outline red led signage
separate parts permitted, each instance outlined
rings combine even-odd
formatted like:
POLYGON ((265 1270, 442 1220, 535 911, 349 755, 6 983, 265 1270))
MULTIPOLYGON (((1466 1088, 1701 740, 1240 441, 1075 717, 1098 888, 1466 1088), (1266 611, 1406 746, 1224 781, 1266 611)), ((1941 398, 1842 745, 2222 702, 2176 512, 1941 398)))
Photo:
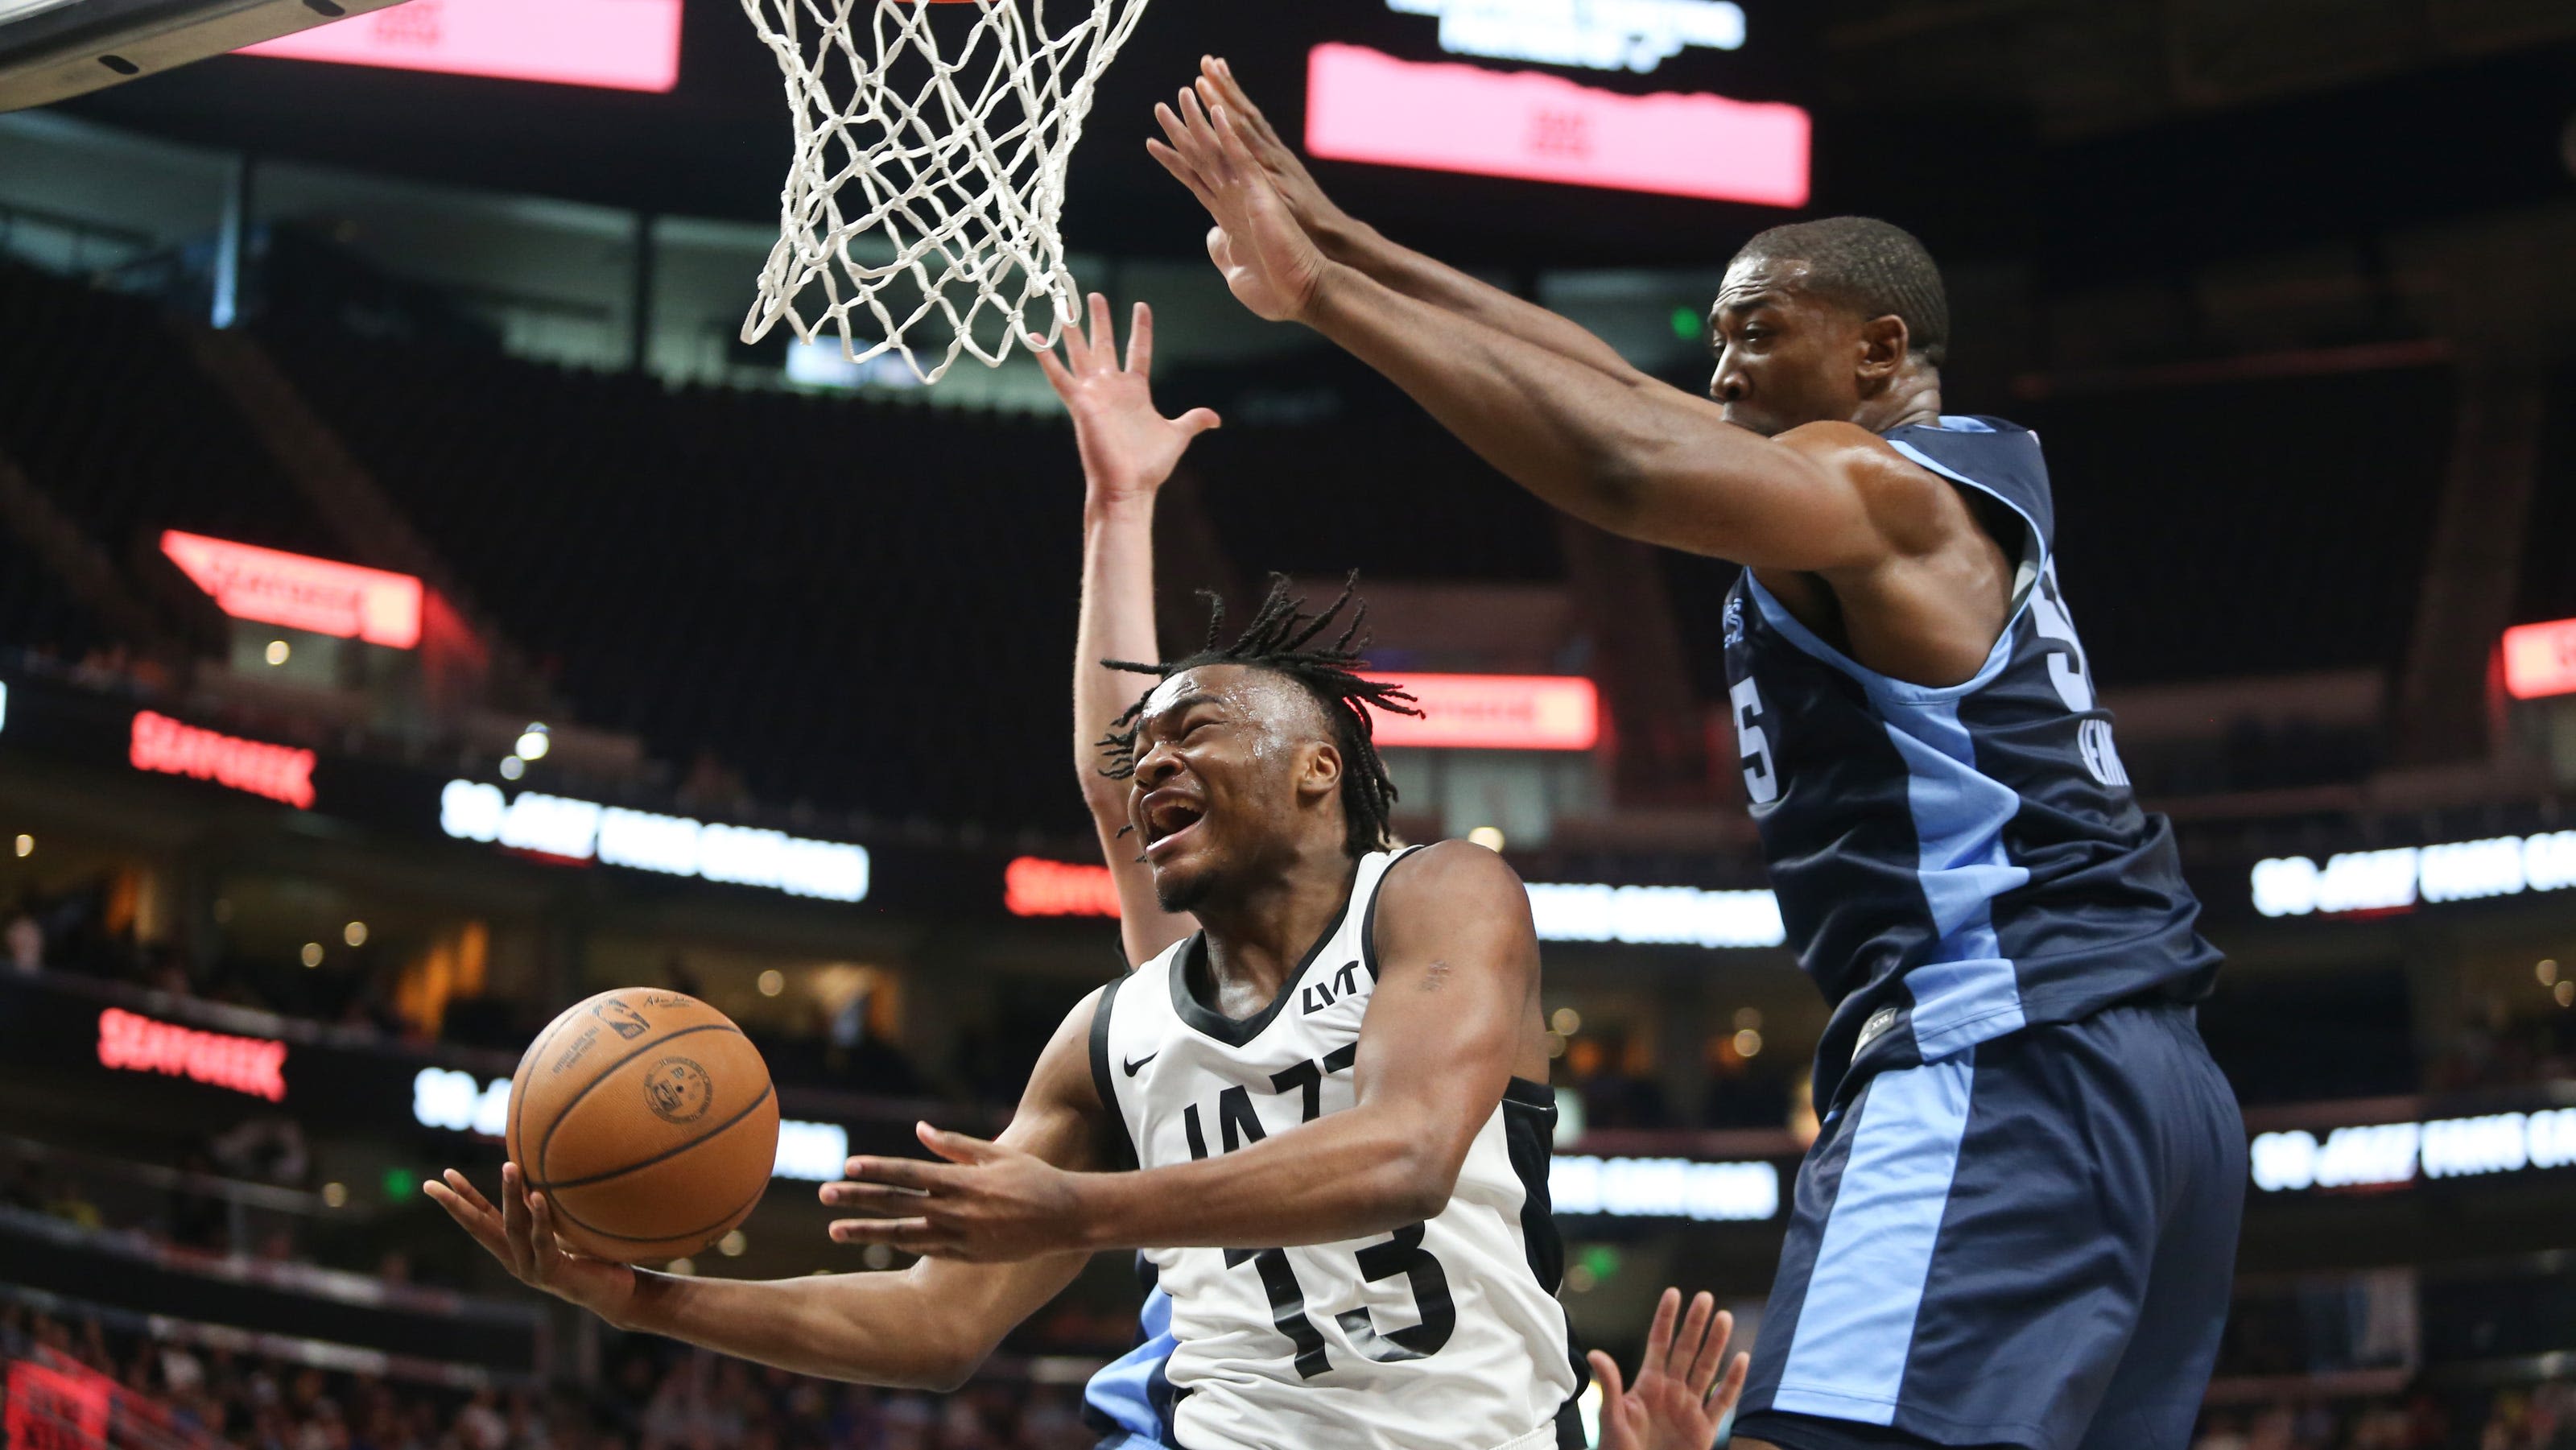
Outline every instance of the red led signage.
POLYGON ((280 1103, 286 1094, 282 1073, 288 1047, 284 1042, 192 1029, 109 1007, 100 1014, 97 1052, 100 1063, 110 1069, 178 1077, 280 1103))
POLYGON ((1011 914, 1024 917, 1069 916, 1120 917, 1121 910, 1112 875, 1107 866, 1066 863, 1031 857, 1013 859, 1005 868, 1005 907, 1011 914))
POLYGON ((1380 713, 1375 719, 1375 739, 1381 746, 1576 751, 1592 749, 1600 738, 1599 702, 1594 682, 1582 677, 1457 675, 1432 674, 1391 677, 1416 696, 1424 715, 1420 718, 1380 713))
POLYGON ((409 0, 405 4, 249 47, 242 54, 651 92, 671 92, 678 81, 683 0, 409 0))
POLYGON ((409 650, 420 640, 423 593, 421 580, 408 576, 169 530, 162 539, 163 552, 232 617, 409 650))
POLYGON ((1462 64, 1410 62, 1348 44, 1324 44, 1311 51, 1307 149, 1315 157, 1793 208, 1808 202, 1811 120, 1806 110, 1784 103, 1751 103, 1711 94, 1626 95, 1535 72, 1499 72, 1462 64))
POLYGON ((133 723, 130 760, 135 769, 203 780, 308 810, 316 797, 311 777, 317 761, 314 751, 238 738, 185 724, 150 711, 139 713, 133 723))
POLYGON ((2576 619, 2515 627, 2507 631, 2502 642, 2507 690, 2516 699, 2529 700, 2576 692, 2576 619))

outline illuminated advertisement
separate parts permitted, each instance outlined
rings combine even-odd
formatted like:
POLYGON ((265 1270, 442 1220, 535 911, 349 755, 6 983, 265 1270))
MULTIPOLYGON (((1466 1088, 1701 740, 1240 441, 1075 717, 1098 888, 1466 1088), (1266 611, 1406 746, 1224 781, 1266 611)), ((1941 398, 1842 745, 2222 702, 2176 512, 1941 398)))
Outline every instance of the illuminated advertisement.
POLYGON ((2261 1133, 2252 1139, 2250 1164, 2253 1186, 2265 1192, 2335 1189, 2395 1188, 2426 1180, 2492 1176, 2576 1166, 2576 1107, 2423 1121, 2341 1126, 2320 1135, 2304 1129, 2261 1133))
POLYGON ((163 552, 231 617, 408 650, 420 643, 424 589, 419 578, 175 531, 162 536, 163 552))
POLYGON ((2576 619, 2520 626, 2507 631, 2503 638, 2502 650, 2506 688, 2515 699, 2526 700, 2576 693, 2576 619))
POLYGON ((288 1049, 284 1042, 190 1028, 110 1007, 97 1018, 96 1057, 101 1066, 114 1070, 174 1076, 277 1103, 285 1099, 284 1067, 288 1049))
POLYGON ((1550 1200, 1556 1214, 1675 1218, 1705 1222, 1766 1221, 1777 1215, 1782 1202, 1778 1167, 1765 1161, 1703 1162, 1680 1158, 1599 1157, 1559 1154, 1550 1161, 1550 1200))
POLYGON ((1596 685, 1584 677, 1419 674, 1390 679, 1414 695, 1424 715, 1378 714, 1373 735, 1378 746, 1392 747, 1580 751, 1592 749, 1600 739, 1600 710, 1596 685))
POLYGON ((309 810, 316 800, 312 777, 318 758, 311 750, 248 740, 188 725, 147 710, 133 717, 129 759, 136 770, 193 778, 309 810))
POLYGON ((1005 866, 1005 909, 1013 916, 1030 917, 1070 916, 1119 917, 1121 910, 1112 874, 1107 866, 1058 862, 1034 857, 1019 857, 1005 866))
POLYGON ((410 0, 404 4, 246 48, 241 54, 648 92, 670 92, 678 84, 683 0, 410 0))
POLYGON ((2562 890, 2576 885, 2576 830, 2334 854, 2322 865, 2308 857, 2269 858, 2254 865, 2250 879, 2252 904, 2266 917, 2387 913, 2410 910, 2416 906, 2562 890))
POLYGON ((450 838, 496 844, 539 855, 773 890, 792 895, 846 902, 859 902, 869 894, 870 860, 865 847, 793 837, 777 831, 710 823, 527 791, 513 798, 495 786, 456 779, 442 791, 440 826, 450 838))

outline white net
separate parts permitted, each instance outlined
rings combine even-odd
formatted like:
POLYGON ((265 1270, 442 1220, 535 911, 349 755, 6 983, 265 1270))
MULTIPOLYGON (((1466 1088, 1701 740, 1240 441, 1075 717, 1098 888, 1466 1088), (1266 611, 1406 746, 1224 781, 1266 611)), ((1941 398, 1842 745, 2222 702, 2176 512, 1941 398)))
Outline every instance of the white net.
POLYGON ((1052 23, 1046 0, 742 0, 782 69, 794 120, 797 153, 782 193, 781 238, 771 254, 741 338, 756 342, 783 320, 807 343, 834 333, 854 363, 894 353, 924 382, 937 382, 964 352, 996 366, 1028 332, 1052 342, 1079 314, 1077 286, 1066 264, 1059 228, 1067 170, 1100 77, 1142 17, 1149 0, 1057 0, 1052 23))

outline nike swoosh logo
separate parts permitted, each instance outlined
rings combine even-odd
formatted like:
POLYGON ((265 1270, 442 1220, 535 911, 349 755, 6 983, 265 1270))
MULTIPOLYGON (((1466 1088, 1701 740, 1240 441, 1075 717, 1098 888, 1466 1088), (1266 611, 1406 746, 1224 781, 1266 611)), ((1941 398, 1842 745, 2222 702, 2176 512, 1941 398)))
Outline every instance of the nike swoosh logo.
POLYGON ((1132 1079, 1145 1066, 1159 1056, 1159 1051, 1143 1058, 1130 1061, 1121 1059, 1125 1074, 1132 1079))

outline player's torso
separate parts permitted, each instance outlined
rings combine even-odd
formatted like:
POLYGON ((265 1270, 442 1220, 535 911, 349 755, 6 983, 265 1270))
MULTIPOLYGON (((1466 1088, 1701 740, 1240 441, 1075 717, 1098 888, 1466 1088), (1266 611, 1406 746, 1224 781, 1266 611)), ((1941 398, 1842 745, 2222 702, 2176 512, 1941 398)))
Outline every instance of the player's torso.
POLYGON ((2198 908, 2181 878, 2168 822, 2138 809, 2049 550, 2054 514, 2036 436, 2007 424, 1953 417, 1886 436, 1919 464, 2001 500, 2028 529, 2010 621, 1975 677, 1950 689, 1923 688, 1876 675, 1816 635, 1748 572, 1726 600, 1723 627, 1730 692, 1745 780, 1791 945, 1837 1009, 1818 1055, 1820 1101, 1853 1065, 1885 1068, 1940 1057, 2031 1024, 2078 1019, 2113 1001, 2157 990, 2188 998, 2205 990, 2217 956, 2192 930, 2198 908))
MULTIPOLYGON (((1475 1140, 1446 1209, 1395 1233, 1302 1248, 1149 1250, 1160 1289, 1169 1296, 1171 1349, 1164 1364, 1177 1442, 1190 1450, 1315 1445, 1441 1450, 1556 1445, 1558 1414, 1576 1388, 1562 1310, 1553 1297, 1562 1259, 1544 1194, 1554 1105, 1544 1086, 1518 1081, 1475 1140)), ((1376 975, 1369 926, 1376 884, 1394 856, 1366 857, 1341 924, 1328 935, 1266 1014, 1237 1022, 1209 1011, 1187 990, 1188 955, 1204 949, 1194 937, 1137 971, 1103 1001, 1108 1025, 1095 1036, 1095 1066, 1144 1168, 1228 1153, 1354 1105, 1353 1066, 1376 975)))

